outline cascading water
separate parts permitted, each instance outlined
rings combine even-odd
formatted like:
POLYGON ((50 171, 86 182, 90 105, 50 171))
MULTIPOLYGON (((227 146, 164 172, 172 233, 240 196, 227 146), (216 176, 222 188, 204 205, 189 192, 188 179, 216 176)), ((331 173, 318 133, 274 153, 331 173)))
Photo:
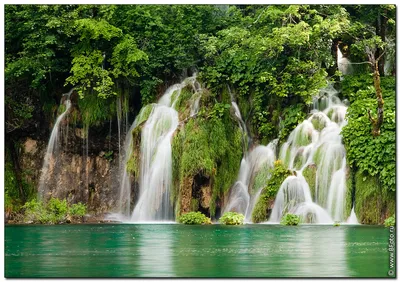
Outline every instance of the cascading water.
POLYGON ((347 108, 337 96, 337 92, 331 85, 320 92, 320 96, 314 98, 314 108, 309 118, 297 126, 290 134, 287 141, 281 147, 279 157, 291 170, 295 171, 296 175, 288 177, 282 184, 278 192, 270 218, 270 222, 279 222, 283 214, 288 212, 300 215, 303 221, 309 223, 330 223, 334 221, 345 222, 344 214, 346 187, 346 152, 340 134, 342 127, 346 124, 345 117, 347 108), (303 175, 303 171, 309 167, 316 167, 314 202, 311 196, 309 185, 303 175))
POLYGON ((258 199, 265 184, 265 180, 270 177, 269 173, 274 164, 277 140, 273 141, 266 146, 257 146, 249 152, 247 150, 251 142, 245 122, 243 121, 241 113, 229 86, 228 84, 227 86, 231 99, 231 104, 240 129, 241 129, 243 138, 243 158, 241 162, 238 178, 230 190, 228 199, 223 209, 223 213, 225 212, 234 211, 245 215, 245 221, 250 222, 253 209, 258 199), (255 179, 258 173, 263 173, 263 179, 262 183, 256 183, 255 179))
POLYGON ((172 151, 171 142, 172 136, 179 124, 179 118, 178 113, 174 108, 183 88, 190 83, 192 87, 195 85, 196 75, 186 79, 181 84, 176 84, 167 89, 165 93, 154 107, 142 130, 141 141, 141 158, 139 190, 140 192, 139 199, 133 211, 131 220, 135 222, 152 221, 166 221, 174 219, 173 206, 170 200, 170 189, 172 185, 172 151))
MULTIPOLYGON (((170 188, 172 184, 172 154, 171 141, 172 135, 178 126, 179 122, 178 114, 170 103, 163 103, 162 98, 160 103, 155 106, 147 121, 142 129, 140 187, 140 191, 139 200, 134 209, 132 216, 132 221, 146 221, 173 220, 173 215, 172 205, 170 202, 170 188)), ((173 93, 175 89, 169 91, 173 93)), ((167 91, 166 95, 170 94, 167 91)))
POLYGON ((172 136, 179 124, 179 118, 178 113, 175 109, 175 105, 179 98, 182 89, 189 85, 191 85, 195 92, 192 97, 191 114, 196 115, 199 109, 200 96, 199 92, 201 89, 200 85, 196 80, 196 75, 185 79, 181 84, 176 84, 168 88, 157 104, 151 104, 144 107, 142 109, 127 133, 123 152, 124 160, 121 176, 119 210, 119 216, 115 217, 121 220, 126 220, 130 216, 129 220, 136 222, 157 221, 170 221, 174 219, 173 206, 170 200, 170 190, 172 183, 172 153, 171 142, 172 136), (133 140, 132 133, 142 123, 147 118, 141 130, 139 193, 139 198, 131 214, 131 183, 130 174, 126 167, 132 153, 132 144, 133 140))
POLYGON ((61 122, 63 121, 71 106, 70 96, 75 88, 73 88, 67 93, 63 94, 61 99, 62 103, 61 105, 65 105, 65 111, 58 116, 52 130, 46 151, 40 177, 38 191, 38 196, 40 200, 44 200, 47 195, 48 191, 47 183, 50 179, 53 174, 53 171, 57 160, 57 156, 59 144, 59 134, 61 122))
POLYGON ((351 213, 348 219, 347 218, 347 223, 350 224, 359 224, 357 217, 354 210, 354 205, 351 211, 351 213))
POLYGON ((195 116, 198 112, 200 108, 200 101, 202 94, 202 89, 200 84, 195 80, 192 82, 192 86, 195 92, 192 96, 191 98, 190 111, 190 117, 191 117, 195 116))
POLYGON ((241 129, 242 133, 243 141, 242 139, 243 145, 243 153, 245 154, 247 153, 247 149, 249 146, 251 142, 250 136, 248 132, 247 127, 244 121, 243 121, 241 113, 239 108, 235 100, 235 98, 228 84, 227 87, 227 88, 230 95, 232 108, 233 108, 235 116, 238 121, 239 128, 241 129))
POLYGON ((253 187, 255 174, 261 169, 267 170, 272 167, 275 160, 275 142, 271 142, 268 146, 257 146, 249 153, 247 150, 250 140, 246 125, 242 118, 242 115, 228 84, 227 86, 231 99, 231 104, 240 129, 241 129, 243 138, 243 154, 244 156, 241 162, 239 173, 237 180, 230 190, 228 200, 224 207, 223 212, 234 211, 244 214, 246 222, 251 220, 251 213, 263 187, 253 187))
MULTIPOLYGON (((245 215, 245 221, 249 222, 251 219, 251 214, 265 182, 264 181, 260 187, 255 183, 254 179, 257 173, 261 170, 268 174, 270 169, 273 167, 275 159, 275 150, 276 142, 272 142, 265 146, 260 145, 256 147, 246 156, 242 159, 238 177, 237 180, 230 190, 228 201, 224 207, 223 212, 233 211, 241 213, 245 215)), ((266 174, 265 178, 269 178, 266 174)))
POLYGON ((135 119, 126 135, 125 142, 125 147, 123 151, 123 168, 119 171, 121 171, 120 191, 119 206, 119 214, 114 216, 118 219, 126 221, 130 216, 131 210, 130 204, 131 200, 131 184, 130 175, 126 167, 126 163, 127 164, 132 153, 132 133, 134 129, 144 121, 144 118, 149 111, 152 111, 155 104, 149 104, 142 108, 138 115, 135 119))

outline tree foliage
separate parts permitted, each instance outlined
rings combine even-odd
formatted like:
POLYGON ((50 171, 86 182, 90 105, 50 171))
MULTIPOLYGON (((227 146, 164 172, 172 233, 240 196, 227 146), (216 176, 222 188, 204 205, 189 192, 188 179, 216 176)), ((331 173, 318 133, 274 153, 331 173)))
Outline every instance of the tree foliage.
POLYGON ((376 103, 375 90, 372 84, 372 78, 368 76, 353 76, 345 79, 343 86, 343 93, 349 97, 351 103, 347 115, 348 124, 343 128, 342 133, 343 138, 346 148, 348 161, 353 169, 358 169, 372 176, 378 176, 385 189, 395 191, 395 185, 396 149, 395 143, 396 135, 395 112, 395 87, 394 78, 390 77, 386 77, 382 79, 382 85, 385 102, 384 122, 381 129, 381 134, 375 138, 371 133, 372 125, 369 121, 368 110, 375 108, 376 103), (363 86, 359 85, 363 82, 363 86))

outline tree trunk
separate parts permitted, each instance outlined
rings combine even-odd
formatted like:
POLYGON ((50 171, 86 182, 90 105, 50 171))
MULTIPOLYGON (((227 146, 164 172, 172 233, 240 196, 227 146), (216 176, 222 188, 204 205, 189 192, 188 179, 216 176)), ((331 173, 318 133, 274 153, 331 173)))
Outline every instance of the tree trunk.
POLYGON ((372 131, 372 135, 375 137, 380 135, 380 128, 383 123, 384 105, 384 101, 382 95, 382 91, 380 85, 379 61, 379 60, 375 60, 375 67, 373 75, 374 85, 375 88, 378 105, 377 110, 377 118, 375 119, 372 117, 370 111, 368 111, 369 117, 371 121, 373 126, 372 131))

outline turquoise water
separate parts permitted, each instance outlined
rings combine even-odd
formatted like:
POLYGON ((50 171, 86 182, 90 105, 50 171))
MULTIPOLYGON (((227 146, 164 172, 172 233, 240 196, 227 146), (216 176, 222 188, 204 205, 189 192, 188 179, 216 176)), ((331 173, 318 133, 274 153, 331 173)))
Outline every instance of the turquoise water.
POLYGON ((200 226, 187 226, 175 224, 165 224, 149 225, 108 224, 104 225, 5 226, 5 277, 328 277, 389 277, 389 253, 388 248, 390 232, 388 228, 373 226, 323 226, 307 225, 292 227, 276 225, 263 225, 225 226, 220 225, 200 226))

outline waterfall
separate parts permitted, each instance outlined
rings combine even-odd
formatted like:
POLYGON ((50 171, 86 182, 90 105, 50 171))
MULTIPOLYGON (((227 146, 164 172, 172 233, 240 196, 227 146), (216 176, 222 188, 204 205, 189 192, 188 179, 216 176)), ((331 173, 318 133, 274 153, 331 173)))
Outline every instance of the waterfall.
POLYGON ((166 221, 174 219, 173 206, 170 193, 172 182, 172 149, 171 142, 172 136, 179 124, 179 118, 178 113, 175 109, 175 105, 181 93, 182 89, 190 83, 193 87, 196 77, 195 76, 185 79, 181 84, 176 84, 168 88, 157 104, 155 105, 142 130, 141 137, 141 158, 139 188, 139 199, 133 211, 131 220, 135 222, 152 221, 166 221))
POLYGON ((234 96, 228 84, 227 88, 230 95, 232 108, 233 108, 235 117, 238 121, 238 125, 242 132, 243 154, 238 176, 236 181, 230 189, 227 201, 223 209, 223 213, 225 212, 234 211, 245 215, 245 221, 250 222, 253 209, 265 185, 266 181, 270 176, 270 170, 272 169, 275 159, 275 153, 277 142, 277 140, 272 141, 266 146, 261 145, 257 146, 249 152, 246 148, 250 146, 251 140, 245 122, 243 121, 241 113, 234 96), (257 183, 256 178, 257 174, 262 174, 263 178, 261 183, 257 183))
POLYGON ((194 117, 199 112, 200 106, 200 101, 202 94, 202 88, 200 84, 195 80, 192 80, 192 88, 193 88, 195 92, 192 96, 191 98, 190 111, 190 117, 194 117))
POLYGON ((196 73, 191 77, 187 78, 181 83, 173 85, 168 88, 156 104, 150 104, 143 107, 131 126, 126 135, 123 151, 123 165, 121 170, 120 193, 118 210, 119 214, 111 217, 121 220, 128 220, 136 222, 157 221, 170 221, 174 219, 173 206, 170 197, 170 192, 172 184, 172 149, 171 145, 172 137, 179 124, 179 118, 178 113, 174 108, 180 96, 182 89, 189 85, 191 85, 195 92, 191 98, 191 116, 198 113, 201 94, 199 92, 201 89, 200 85, 196 80, 196 73), (139 186, 139 195, 133 211, 131 209, 131 177, 126 165, 130 159, 133 152, 133 138, 132 134, 138 126, 142 126, 141 131, 140 153, 139 186))
POLYGON ((265 179, 269 178, 269 174, 270 170, 273 166, 275 159, 275 151, 276 141, 274 141, 265 146, 260 145, 256 147, 242 159, 237 180, 231 188, 227 202, 223 209, 223 212, 233 211, 244 214, 246 222, 251 221, 251 215, 254 207, 260 195, 261 191, 265 184, 265 179), (255 183, 256 174, 262 172, 266 174, 264 180, 261 184, 255 183))
POLYGON ((351 213, 348 219, 347 218, 347 223, 350 224, 359 224, 357 217, 354 210, 354 205, 351 211, 351 213))
POLYGON ((247 148, 251 142, 251 140, 248 132, 247 127, 244 121, 243 121, 241 113, 239 108, 235 100, 235 98, 228 84, 227 87, 231 100, 231 104, 234 111, 235 116, 238 122, 239 128, 240 128, 242 132, 243 151, 244 155, 247 151, 247 148))
POLYGON ((346 59, 348 58, 343 57, 343 55, 339 47, 339 45, 337 45, 337 63, 339 71, 344 75, 350 74, 354 71, 353 70, 350 60, 346 59))
POLYGON ((53 171, 57 160, 57 156, 59 145, 59 134, 61 122, 62 122, 69 110, 71 106, 70 96, 75 88, 72 88, 69 92, 62 95, 61 105, 65 105, 65 111, 58 116, 52 130, 46 151, 40 177, 38 191, 38 195, 39 199, 43 200, 46 198, 48 191, 47 183, 50 179, 53 174, 53 171))
POLYGON ((289 176, 282 184, 278 192, 270 218, 270 222, 279 222, 282 216, 287 212, 301 215, 303 222, 311 223, 330 223, 334 221, 345 222, 344 210, 346 197, 346 152, 340 134, 343 127, 346 123, 345 116, 347 108, 337 96, 337 92, 331 85, 320 92, 319 96, 314 97, 313 108, 310 117, 297 126, 290 134, 287 140, 281 147, 279 157, 291 170, 295 171, 296 176, 289 176), (316 167, 315 183, 307 183, 302 173, 309 167, 316 167), (313 200, 309 188, 310 184, 315 184, 315 193, 313 200))
POLYGON ((118 209, 119 215, 115 215, 116 219, 125 220, 130 217, 131 209, 130 205, 131 199, 131 184, 130 175, 126 167, 126 165, 130 158, 132 153, 132 133, 134 129, 143 122, 145 117, 147 113, 152 111, 155 104, 149 104, 142 108, 129 129, 125 139, 125 144, 124 148, 122 152, 123 156, 120 158, 123 158, 123 168, 120 170, 121 174, 120 188, 119 203, 118 209))

